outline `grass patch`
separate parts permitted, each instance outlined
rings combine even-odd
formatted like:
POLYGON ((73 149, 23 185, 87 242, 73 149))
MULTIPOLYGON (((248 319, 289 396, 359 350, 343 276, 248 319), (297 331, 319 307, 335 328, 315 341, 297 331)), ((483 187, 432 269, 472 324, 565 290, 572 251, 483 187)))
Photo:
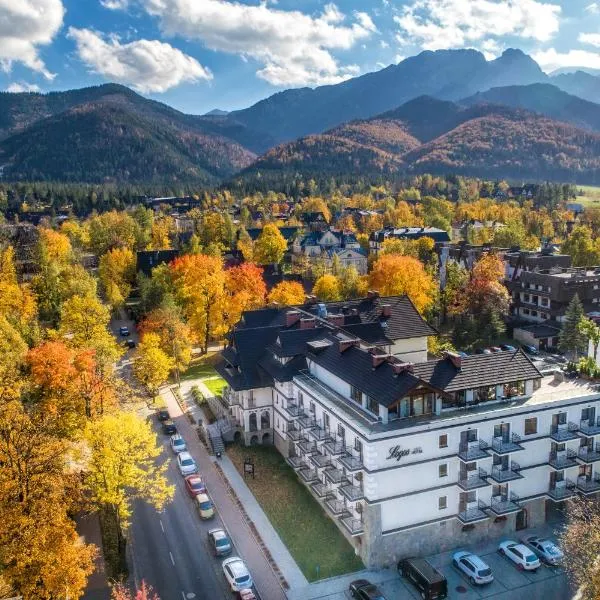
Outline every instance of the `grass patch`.
POLYGON ((220 353, 216 352, 212 352, 195 359, 191 363, 187 370, 181 374, 181 380, 202 379, 209 377, 213 377, 218 375, 213 366, 220 361, 220 353))
POLYGON ((124 540, 121 548, 119 548, 117 528, 118 526, 113 514, 108 510, 100 508, 99 513, 102 541, 102 548, 106 566, 107 576, 109 580, 122 581, 128 578, 128 572, 124 540))
POLYGON ((573 202, 577 202, 582 204, 585 206, 600 206, 600 187, 594 186, 577 186, 578 191, 580 191, 583 195, 578 195, 573 202))
POLYGON ((168 408, 164 399, 161 395, 156 395, 153 400, 153 405, 152 405, 156 410, 160 410, 168 408))
POLYGON ((227 448, 227 454, 242 474, 244 458, 250 457, 254 460, 256 479, 248 478, 246 482, 307 579, 313 581, 356 571, 364 568, 362 561, 356 556, 352 547, 307 489, 298 479, 295 473, 276 449, 268 446, 245 447, 234 445, 227 448))
POLYGON ((212 393, 213 395, 218 396, 222 395, 223 390, 227 385, 226 381, 220 377, 216 378, 203 380, 203 382, 206 386, 212 393))

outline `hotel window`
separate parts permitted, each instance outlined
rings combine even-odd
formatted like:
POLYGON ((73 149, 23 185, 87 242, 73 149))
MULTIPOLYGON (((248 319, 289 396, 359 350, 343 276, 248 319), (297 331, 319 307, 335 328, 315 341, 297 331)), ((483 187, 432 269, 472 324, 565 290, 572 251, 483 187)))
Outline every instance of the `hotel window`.
POLYGON ((433 413, 433 394, 424 394, 426 395, 412 396, 407 398, 403 398, 400 402, 400 418, 410 417, 414 417, 433 413))
POLYGON ((367 401, 366 406, 367 410, 375 414, 378 414, 379 410, 379 405, 377 401, 371 397, 367 395, 367 401))
POLYGON ((325 413, 324 412, 323 418, 324 416, 324 425, 325 429, 329 430, 330 426, 330 419, 329 414, 325 413))
POLYGON ((475 400, 478 402, 484 402, 494 400, 496 399, 496 390, 495 386, 486 386, 478 388, 474 391, 475 400))
POLYGON ((448 467, 447 463, 444 463, 439 465, 439 477, 442 478, 447 476, 448 474, 448 467))
POLYGON ((537 432, 537 417, 531 417, 533 418, 529 418, 525 419, 525 424, 524 431, 525 435, 529 435, 536 434, 537 432))
POLYGON ((443 510, 447 509, 447 496, 440 496, 438 500, 438 506, 439 510, 443 510))
POLYGON ((356 437, 354 441, 354 448, 357 453, 362 456, 362 450, 363 448, 362 443, 358 437, 356 437))
POLYGON ((345 437, 345 431, 344 427, 340 424, 338 424, 337 429, 337 434, 339 438, 344 439, 345 437))
POLYGON ((394 405, 389 407, 388 410, 388 420, 394 420, 399 418, 400 416, 400 407, 398 402, 394 405))
POLYGON ((509 383, 503 385, 503 396, 508 398, 518 396, 524 395, 525 391, 525 381, 518 381, 509 383))
POLYGON ((439 436, 439 448, 447 448, 448 446, 448 438, 447 434, 443 434, 439 436))
POLYGON ((351 399, 360 404, 362 404, 362 395, 361 391, 357 388, 351 385, 350 394, 351 399))
POLYGON ((311 401, 309 407, 309 409, 310 413, 314 414, 316 409, 315 408, 315 403, 311 401))
POLYGON ((304 394, 300 393, 298 395, 298 404, 301 408, 303 405, 303 395, 304 394))

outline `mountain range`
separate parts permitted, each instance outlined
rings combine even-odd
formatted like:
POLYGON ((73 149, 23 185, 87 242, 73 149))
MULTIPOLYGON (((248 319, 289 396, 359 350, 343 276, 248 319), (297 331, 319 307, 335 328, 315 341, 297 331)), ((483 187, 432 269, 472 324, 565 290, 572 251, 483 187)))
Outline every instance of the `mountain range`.
POLYGON ((0 169, 7 178, 97 182, 102 181, 163 183, 188 182, 213 185, 241 171, 246 178, 264 170, 286 170, 343 172, 456 172, 475 175, 596 181, 600 126, 600 76, 582 71, 545 74, 534 60, 519 50, 508 50, 491 62, 475 50, 426 51, 383 69, 333 85, 282 91, 243 110, 229 112, 215 110, 204 116, 188 115, 115 84, 47 94, 27 93, 0 93, 0 169))

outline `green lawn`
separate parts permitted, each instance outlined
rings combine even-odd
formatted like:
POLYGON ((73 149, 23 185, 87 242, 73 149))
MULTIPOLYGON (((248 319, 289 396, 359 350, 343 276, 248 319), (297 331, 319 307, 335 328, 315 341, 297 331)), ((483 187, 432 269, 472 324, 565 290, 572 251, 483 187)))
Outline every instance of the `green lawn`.
POLYGON ((210 391, 216 396, 222 395, 222 391, 227 385, 226 381, 220 377, 216 378, 208 379, 203 380, 203 382, 210 391))
POLYGON ((592 186, 577 186, 578 190, 580 190, 583 194, 577 196, 574 202, 578 202, 586 206, 596 206, 600 207, 600 187, 592 186))
POLYGON ((193 360, 187 370, 182 373, 181 378, 183 380, 196 379, 203 379, 209 377, 213 377, 218 375, 213 366, 220 360, 220 355, 217 351, 212 353, 209 353, 193 360))
POLYGON ((355 555, 354 550, 335 525, 275 448, 267 446, 245 447, 234 445, 227 448, 227 454, 242 474, 244 457, 252 457, 255 465, 255 479, 247 478, 246 482, 309 582, 356 571, 364 568, 362 561, 355 555))

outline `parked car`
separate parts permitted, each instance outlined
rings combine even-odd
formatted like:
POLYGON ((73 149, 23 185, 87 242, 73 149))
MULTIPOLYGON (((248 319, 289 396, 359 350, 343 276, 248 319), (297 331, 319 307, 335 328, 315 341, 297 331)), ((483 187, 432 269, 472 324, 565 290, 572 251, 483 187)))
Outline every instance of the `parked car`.
POLYGON ((564 557, 563 553, 557 545, 548 538, 541 538, 537 536, 529 536, 521 540, 532 548, 535 554, 546 564, 554 566, 560 563, 564 557))
POLYGON ((466 575, 472 585, 481 585, 491 583, 494 579, 490 568, 481 558, 476 555, 466 551, 458 551, 453 556, 453 562, 454 566, 466 575))
POLYGON ((402 560, 398 564, 398 570, 402 577, 409 579, 418 590, 424 600, 435 600, 447 598, 448 594, 448 585, 445 576, 438 571, 428 562, 424 559, 420 558, 410 558, 402 560))
POLYGON ((515 352, 516 351, 516 347, 512 345, 508 344, 503 344, 502 346, 501 344, 501 349, 505 351, 515 352))
POLYGON ((385 600, 385 598, 378 587, 367 580, 363 579, 359 579, 350 583, 349 590, 352 597, 361 600, 385 600))
POLYGON ((163 421, 162 424, 162 430, 164 434, 169 435, 173 435, 177 433, 177 429, 173 421, 169 418, 169 419, 163 421))
POLYGON ((197 467, 196 463, 192 457, 189 452, 185 451, 181 452, 177 455, 177 464, 180 472, 183 476, 192 474, 197 472, 197 467))
POLYGON ((167 409, 162 409, 157 411, 157 416, 158 420, 162 422, 170 419, 170 415, 167 409))
POLYGON ((468 353, 459 350, 457 353, 461 358, 465 358, 469 356, 468 353))
POLYGON ((521 569, 531 571, 536 571, 540 566, 540 561, 533 551, 523 544, 511 540, 507 540, 500 543, 498 549, 500 553, 508 558, 513 562, 521 569))
POLYGON ((208 539, 215 556, 225 556, 231 553, 232 549, 231 543, 225 531, 220 528, 210 529, 208 533, 208 539))
POLYGON ((200 494, 206 493, 206 487, 201 477, 197 474, 193 474, 185 478, 185 484, 189 495, 194 498, 200 494))
POLYGON ((536 347, 531 345, 524 344, 520 347, 528 354, 533 355, 539 355, 539 351, 536 347))
POLYGON ((128 327, 127 326, 123 326, 119 328, 119 334, 124 337, 125 337, 129 336, 130 332, 128 327))
POLYGON ((488 348, 479 348, 476 350, 476 354, 492 354, 492 351, 488 348))
POLYGON ((177 454, 187 450, 187 447, 185 441, 181 435, 177 433, 171 436, 170 441, 170 445, 173 452, 177 454))
POLYGON ((257 598, 252 589, 243 589, 245 590, 240 590, 239 595, 240 600, 257 600, 257 598))
POLYGON ((213 518, 215 513, 214 510, 214 506, 212 502, 206 493, 196 495, 195 499, 198 511, 201 519, 206 520, 213 518))
POLYGON ((489 348, 492 353, 497 353, 502 351, 502 348, 498 346, 494 346, 489 348))
POLYGON ((126 343, 127 347, 130 349, 132 349, 136 347, 136 342, 132 339, 128 339, 126 343))
POLYGON ((222 562, 222 568, 225 576, 233 593, 239 592, 242 590, 253 588, 253 582, 250 574, 244 562, 241 558, 235 556, 227 559, 222 562))

